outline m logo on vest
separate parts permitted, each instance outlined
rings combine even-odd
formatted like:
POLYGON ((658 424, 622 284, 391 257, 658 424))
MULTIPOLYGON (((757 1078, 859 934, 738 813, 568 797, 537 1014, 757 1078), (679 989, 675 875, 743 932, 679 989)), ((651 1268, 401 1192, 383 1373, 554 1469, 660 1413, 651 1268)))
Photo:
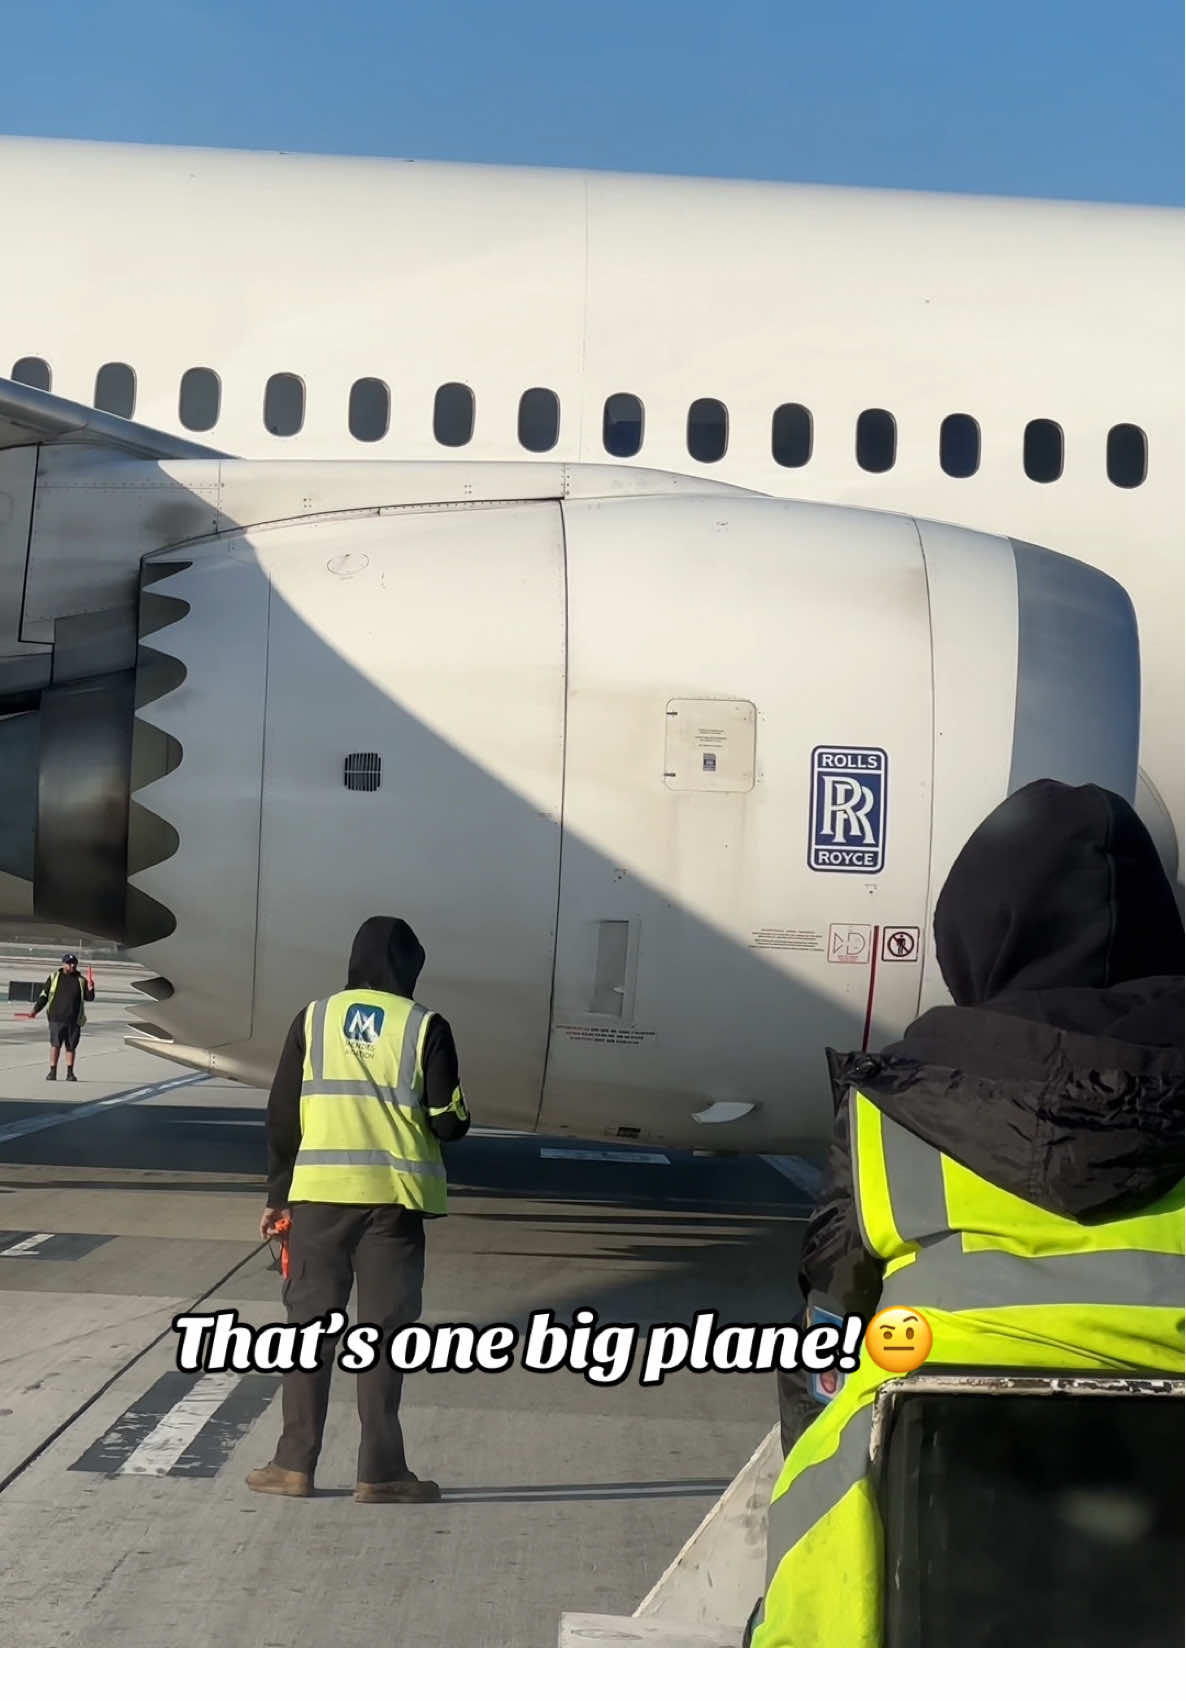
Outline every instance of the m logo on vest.
POLYGON ((386 1013, 381 1007, 354 1003, 348 1007, 343 1026, 343 1031, 347 1042, 352 1048, 365 1049, 373 1048, 381 1034, 386 1013))

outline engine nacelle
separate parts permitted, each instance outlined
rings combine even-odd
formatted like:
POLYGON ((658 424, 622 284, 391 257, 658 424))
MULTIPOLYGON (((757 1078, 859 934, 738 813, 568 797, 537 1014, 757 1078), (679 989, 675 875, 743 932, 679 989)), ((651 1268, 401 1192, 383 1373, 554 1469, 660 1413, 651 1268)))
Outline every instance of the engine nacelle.
MULTIPOLYGON (((27 718, 9 739, 44 800, 73 796, 81 846, 104 840, 83 885, 106 916, 160 975, 144 1047, 262 1084, 269 1080, 288 1021, 306 1001, 342 983, 352 932, 372 912, 407 916, 429 953, 418 995, 452 1020, 474 1115, 481 1123, 770 1151, 818 1136, 830 1112, 822 1048, 882 1043, 944 993, 930 958, 929 920, 942 879, 969 832, 1008 792, 1041 775, 1136 793, 1139 720, 1138 647, 1132 609, 1121 587, 1084 564, 1006 540, 896 516, 780 501, 670 476, 549 467, 267 466, 230 462, 137 467, 143 549, 130 553, 140 619, 134 724, 123 666, 124 867, 119 868, 117 708, 105 708, 104 782, 92 799, 59 734, 37 754, 27 718)), ((37 914, 71 923, 58 857, 33 869, 37 914)), ((65 706, 66 726, 87 726, 86 708, 65 706)))

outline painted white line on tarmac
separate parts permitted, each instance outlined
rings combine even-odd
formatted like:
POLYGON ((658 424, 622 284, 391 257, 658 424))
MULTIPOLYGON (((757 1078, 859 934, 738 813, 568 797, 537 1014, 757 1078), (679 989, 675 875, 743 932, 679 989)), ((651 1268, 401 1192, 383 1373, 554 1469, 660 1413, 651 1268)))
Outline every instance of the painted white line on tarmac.
POLYGON ((265 1127, 265 1114, 262 1109, 257 1118, 225 1119, 215 1114, 172 1119, 172 1126, 197 1126, 208 1127, 218 1130, 233 1127, 244 1127, 262 1131, 265 1127))
POLYGON ((649 1152, 609 1152, 565 1149, 541 1148, 540 1156, 544 1158, 619 1163, 652 1164, 669 1164, 670 1160, 665 1154, 649 1152))
POLYGON ((174 1405, 119 1468, 118 1474, 159 1476, 167 1474, 236 1385, 239 1379, 233 1375, 206 1375, 193 1391, 174 1405))
POLYGON ((192 1085, 213 1079, 208 1073, 191 1073, 184 1076, 118 1094, 99 1100, 0 1126, 0 1144, 51 1128, 67 1124, 100 1114, 109 1109, 156 1097, 188 1085, 192 1085))
POLYGON ((813 1198, 818 1194, 823 1178, 822 1172, 818 1166, 805 1159, 794 1156, 759 1154, 764 1161, 799 1188, 813 1198))
POLYGON ((40 1233, 31 1235, 0 1251, 0 1257, 19 1257, 32 1256, 36 1247, 53 1238, 51 1233, 40 1233))

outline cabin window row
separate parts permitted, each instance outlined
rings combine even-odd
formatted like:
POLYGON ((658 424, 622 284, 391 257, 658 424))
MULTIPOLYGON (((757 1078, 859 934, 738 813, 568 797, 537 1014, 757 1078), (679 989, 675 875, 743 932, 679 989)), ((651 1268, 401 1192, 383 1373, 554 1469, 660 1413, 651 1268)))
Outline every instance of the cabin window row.
MULTIPOLYGON (((813 457, 814 417, 803 404, 787 402, 772 413, 770 445, 773 461, 788 470, 805 467, 813 457)), ((729 439, 729 413, 721 400, 705 397, 693 401, 686 416, 686 448, 692 460, 709 465, 725 458, 729 439)), ((892 412, 870 407, 859 414, 855 430, 855 459, 862 470, 877 475, 892 470, 898 457, 898 427, 892 412)), ((642 452, 646 412, 639 396, 619 391, 606 400, 601 420, 604 451, 617 458, 631 458, 642 452)), ((539 386, 524 391, 518 403, 517 434, 521 447, 542 454, 554 448, 560 436, 560 402, 554 391, 539 386)), ((959 479, 975 476, 981 466, 981 428, 974 416, 955 412, 941 421, 938 458, 944 474, 959 479)), ((355 380, 348 397, 348 429, 358 442, 380 442, 390 427, 391 401, 389 386, 374 376, 355 380)), ((462 383, 440 385, 433 400, 433 433, 443 447, 464 448, 473 438, 476 416, 475 392, 462 383)), ((1029 420, 1023 435, 1023 467, 1028 478, 1037 483, 1055 483, 1065 470, 1065 442, 1061 425, 1050 419, 1029 420)), ((213 430, 221 412, 221 379, 213 369, 195 366, 183 374, 179 389, 179 419, 186 431, 213 430)), ((1148 467, 1147 437, 1137 425, 1125 423, 1111 427, 1106 442, 1106 475, 1115 486, 1134 489, 1145 481, 1148 467)), ((268 433, 283 437, 297 435, 304 426, 306 393, 303 379, 289 372, 270 376, 264 391, 263 418, 268 433)), ((112 361, 99 368, 94 389, 94 406, 121 417, 132 418, 136 399, 136 374, 129 365, 112 361)), ((52 377, 48 363, 34 356, 16 361, 12 378, 48 392, 52 377)))

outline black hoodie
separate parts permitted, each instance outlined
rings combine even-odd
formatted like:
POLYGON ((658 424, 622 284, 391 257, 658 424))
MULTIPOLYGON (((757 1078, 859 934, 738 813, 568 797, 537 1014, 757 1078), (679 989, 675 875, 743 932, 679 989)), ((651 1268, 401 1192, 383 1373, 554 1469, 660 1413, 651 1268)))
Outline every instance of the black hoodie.
MULTIPOLYGON (((345 990, 376 990, 412 998, 426 955, 412 928, 400 918, 371 917, 359 928, 351 948, 345 990)), ((300 1140, 300 1096, 304 1062, 304 1009, 290 1025, 272 1086, 267 1109, 268 1157, 268 1206, 279 1207, 286 1202, 300 1140)), ((443 1017, 433 1014, 426 1031, 423 1058, 425 1096, 429 1106, 449 1106, 459 1086, 459 1069, 453 1033, 443 1017)), ((428 1116, 434 1136, 445 1142, 461 1138, 469 1129, 469 1118, 463 1107, 463 1115, 444 1109, 428 1116)))
POLYGON ((862 1246, 853 1200, 847 1124, 847 1093, 855 1086, 890 1117, 986 1180, 1057 1215, 1085 1222, 1128 1214, 1168 1192, 1183 1176, 1183 928, 1168 880, 1147 832, 1127 802, 1099 788, 1041 780, 1006 799, 975 832, 959 855, 939 896, 934 923, 936 958, 955 1005, 928 1010, 879 1055, 828 1053, 837 1118, 825 1187, 804 1243, 800 1285, 865 1316, 877 1308, 882 1268, 862 1246))

